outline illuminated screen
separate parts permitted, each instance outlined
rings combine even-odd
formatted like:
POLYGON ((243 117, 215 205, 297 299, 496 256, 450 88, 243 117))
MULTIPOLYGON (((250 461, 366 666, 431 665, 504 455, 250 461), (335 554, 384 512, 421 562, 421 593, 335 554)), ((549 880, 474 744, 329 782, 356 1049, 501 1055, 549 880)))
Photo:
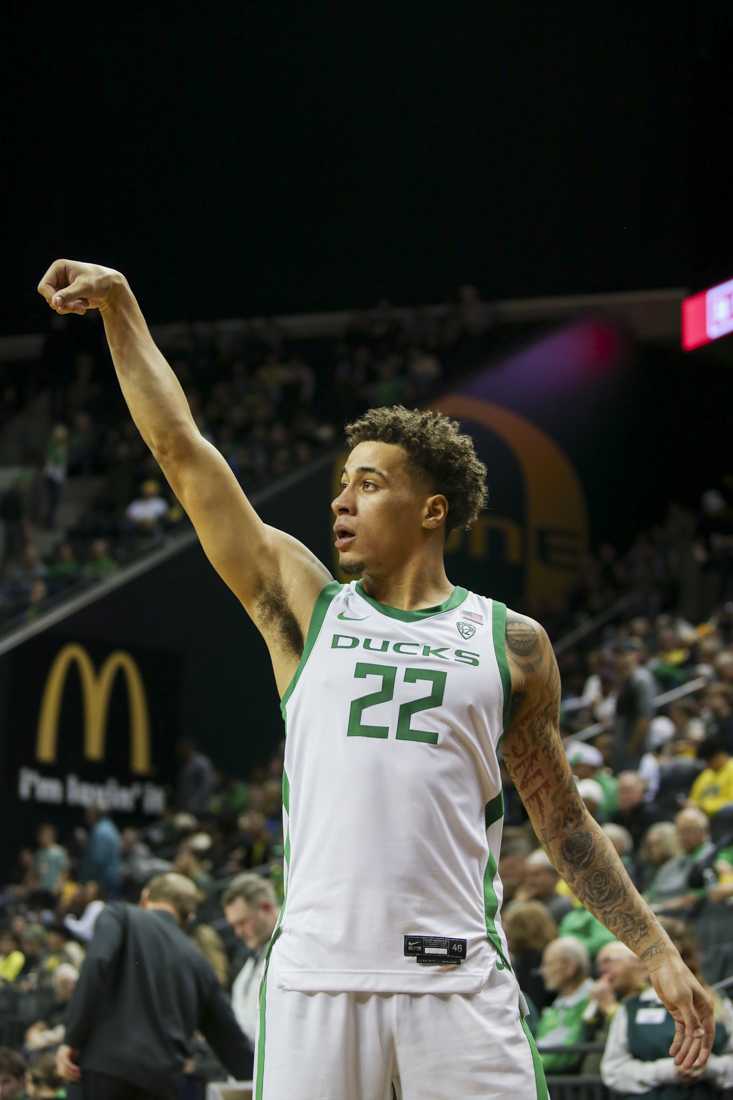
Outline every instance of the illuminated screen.
POLYGON ((690 350, 713 341, 733 331, 733 279, 682 300, 682 346, 684 350, 690 350))

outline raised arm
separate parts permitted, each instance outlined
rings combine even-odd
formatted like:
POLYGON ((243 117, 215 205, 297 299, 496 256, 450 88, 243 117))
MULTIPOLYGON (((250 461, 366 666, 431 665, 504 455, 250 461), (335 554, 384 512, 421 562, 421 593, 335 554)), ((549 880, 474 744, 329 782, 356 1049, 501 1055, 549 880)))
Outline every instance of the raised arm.
POLYGON ((296 539, 263 523, 251 505, 222 455, 200 434, 179 381, 154 342, 142 313, 125 277, 111 268, 59 259, 50 266, 37 288, 51 307, 61 314, 100 310, 117 377, 133 420, 194 526, 208 559, 249 613, 270 646, 279 687, 283 691, 297 662, 316 596, 331 577, 325 567, 296 539))
POLYGON ((670 1052, 679 1066, 703 1066, 710 1052, 713 1036, 712 1009, 706 994, 684 963, 649 907, 636 890, 611 843, 586 808, 577 791, 559 732, 560 676, 552 647, 544 630, 534 619, 508 612, 506 638, 513 690, 512 716, 502 742, 505 765, 528 812, 536 834, 552 862, 585 906, 646 964, 653 986, 677 1023, 675 1039, 670 1052))

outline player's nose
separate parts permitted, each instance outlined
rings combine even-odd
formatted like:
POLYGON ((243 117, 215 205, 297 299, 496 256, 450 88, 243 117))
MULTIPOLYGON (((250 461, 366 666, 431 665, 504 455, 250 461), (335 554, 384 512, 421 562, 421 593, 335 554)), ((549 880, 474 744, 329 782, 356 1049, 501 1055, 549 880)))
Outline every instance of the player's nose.
POLYGON ((354 498, 347 485, 342 490, 331 502, 331 509, 336 516, 347 514, 351 514, 353 511, 354 498))

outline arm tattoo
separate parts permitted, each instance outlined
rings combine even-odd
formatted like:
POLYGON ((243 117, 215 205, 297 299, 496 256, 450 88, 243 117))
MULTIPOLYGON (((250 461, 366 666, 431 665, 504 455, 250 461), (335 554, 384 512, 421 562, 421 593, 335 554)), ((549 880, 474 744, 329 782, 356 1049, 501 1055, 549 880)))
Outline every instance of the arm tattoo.
POLYGON ((647 961, 669 948, 654 915, 638 894, 613 847, 588 812, 577 791, 559 733, 560 679, 551 644, 538 624, 508 612, 506 632, 507 649, 512 665, 517 667, 524 686, 503 741, 504 762, 530 816, 535 832, 556 867, 579 899, 622 941, 647 961))

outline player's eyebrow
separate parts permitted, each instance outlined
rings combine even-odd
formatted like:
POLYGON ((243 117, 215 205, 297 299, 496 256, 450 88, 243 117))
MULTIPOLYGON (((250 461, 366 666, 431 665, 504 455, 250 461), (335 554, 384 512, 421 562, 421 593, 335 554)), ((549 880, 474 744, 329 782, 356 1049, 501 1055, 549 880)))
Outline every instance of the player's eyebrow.
MULTIPOLYGON (((357 473, 369 473, 379 475, 384 481, 389 481, 388 476, 383 471, 378 468, 370 466, 358 466, 354 472, 357 473)), ((347 467, 344 467, 341 474, 341 477, 348 476, 348 471, 347 467)))

